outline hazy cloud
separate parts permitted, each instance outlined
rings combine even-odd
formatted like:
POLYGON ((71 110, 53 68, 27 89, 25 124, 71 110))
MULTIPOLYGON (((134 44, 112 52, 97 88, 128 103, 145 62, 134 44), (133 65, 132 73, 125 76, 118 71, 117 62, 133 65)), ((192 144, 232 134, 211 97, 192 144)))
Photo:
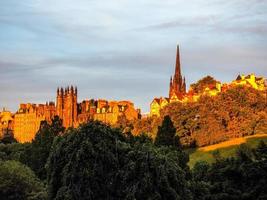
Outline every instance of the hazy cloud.
POLYGON ((149 108, 149 104, 153 97, 167 95, 169 77, 173 73, 177 43, 179 43, 182 60, 182 70, 187 80, 187 86, 205 75, 210 74, 223 81, 230 81, 239 73, 255 73, 266 77, 267 37, 267 4, 265 0, 252 0, 248 1, 236 0, 227 1, 219 0, 168 0, 164 1, 158 0, 131 0, 127 1, 121 0, 100 1, 92 0, 56 0, 26 0, 22 1, 12 0, 1 0, 0 5, 0 107, 4 106, 13 110, 17 109, 19 103, 31 101, 39 103, 55 99, 55 93, 56 87, 71 84, 77 85, 79 90, 79 99, 90 98, 131 99, 146 112, 149 108))

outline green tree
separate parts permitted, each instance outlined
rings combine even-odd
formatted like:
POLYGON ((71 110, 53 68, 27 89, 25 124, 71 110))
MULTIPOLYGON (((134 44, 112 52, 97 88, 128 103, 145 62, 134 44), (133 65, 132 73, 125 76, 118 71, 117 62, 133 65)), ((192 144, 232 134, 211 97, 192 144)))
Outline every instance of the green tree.
POLYGON ((38 200, 47 199, 47 194, 43 184, 41 182, 36 176, 31 169, 17 161, 0 161, 0 196, 1 200, 26 200, 30 199, 34 200, 34 199, 38 200))
POLYGON ((48 177, 48 190, 50 199, 191 199, 191 194, 187 187, 186 175, 188 172, 184 167, 187 161, 183 157, 183 153, 166 147, 157 148, 153 144, 147 137, 142 136, 135 139, 131 136, 122 134, 118 129, 114 129, 99 122, 90 122, 81 126, 77 129, 73 129, 61 137, 57 137, 53 144, 52 151, 49 157, 47 165, 48 177))
POLYGON ((253 152, 251 148, 246 144, 242 144, 237 148, 236 152, 238 160, 239 159, 244 162, 247 161, 251 161, 253 158, 254 160, 253 156, 253 152))
POLYGON ((47 159, 49 156, 50 150, 53 143, 54 138, 59 135, 60 135, 64 132, 64 128, 62 126, 62 120, 57 117, 55 117, 52 121, 51 125, 46 122, 46 121, 41 122, 40 128, 31 144, 28 148, 26 148, 25 152, 21 159, 22 162, 30 167, 36 174, 39 178, 43 180, 46 179, 46 171, 45 166, 47 159))
POLYGON ((158 131, 157 135, 155 139, 155 145, 160 146, 164 145, 165 146, 173 146, 178 148, 182 148, 181 147, 180 143, 179 138, 176 134, 176 129, 173 124, 170 117, 169 116, 165 116, 161 126, 158 127, 158 131))

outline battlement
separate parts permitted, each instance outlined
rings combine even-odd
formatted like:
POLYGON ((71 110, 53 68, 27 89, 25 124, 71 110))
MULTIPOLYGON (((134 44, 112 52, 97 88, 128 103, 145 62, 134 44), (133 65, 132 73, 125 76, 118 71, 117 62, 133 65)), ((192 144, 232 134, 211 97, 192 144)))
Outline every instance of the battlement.
POLYGON ((75 87, 71 85, 70 87, 68 86, 64 88, 62 87, 58 87, 57 90, 57 96, 65 96, 70 95, 72 94, 77 95, 77 89, 76 85, 75 87))

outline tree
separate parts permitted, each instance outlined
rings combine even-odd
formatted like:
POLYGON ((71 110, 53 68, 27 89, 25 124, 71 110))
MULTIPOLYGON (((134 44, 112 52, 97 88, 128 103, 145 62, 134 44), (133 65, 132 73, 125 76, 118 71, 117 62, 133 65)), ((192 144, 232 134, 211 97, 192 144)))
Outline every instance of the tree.
POLYGON ((187 187, 186 176, 188 172, 184 167, 185 164, 182 152, 171 149, 167 147, 156 148, 148 138, 142 136, 135 139, 126 135, 122 134, 120 130, 112 128, 99 122, 90 122, 81 126, 77 129, 73 129, 61 137, 57 137, 53 144, 52 151, 47 162, 48 180, 48 190, 50 199, 146 199, 190 199, 190 192, 187 187))
POLYGON ((22 162, 27 165, 36 173, 39 178, 43 180, 46 179, 46 174, 45 165, 50 152, 51 147, 53 143, 54 138, 59 135, 61 135, 64 131, 64 127, 62 127, 62 121, 59 117, 55 117, 52 121, 51 125, 50 125, 45 121, 41 122, 40 128, 30 146, 26 149, 24 154, 21 159, 22 162))
POLYGON ((173 146, 178 148, 182 148, 181 147, 180 143, 179 138, 176 134, 176 129, 173 124, 170 117, 169 116, 165 116, 161 126, 158 127, 158 131, 157 135, 155 139, 155 145, 160 146, 162 145, 167 146, 173 146))
POLYGON ((251 161, 253 158, 253 152, 251 148, 246 144, 242 144, 237 148, 236 152, 238 160, 239 159, 244 162, 249 161, 251 161))
POLYGON ((2 200, 27 200, 29 199, 34 200, 34 199, 38 200, 47 199, 47 194, 45 190, 44 186, 41 182, 31 170, 26 166, 16 161, 0 161, 0 196, 2 200))
POLYGON ((205 77, 198 81, 197 83, 191 84, 191 89, 196 93, 200 93, 204 92, 204 91, 206 87, 211 87, 209 86, 215 87, 217 82, 214 78, 208 75, 208 76, 205 77))
POLYGON ((11 132, 8 128, 4 131, 6 132, 0 140, 0 143, 6 144, 17 143, 17 141, 14 137, 14 134, 12 132, 12 130, 11 132))

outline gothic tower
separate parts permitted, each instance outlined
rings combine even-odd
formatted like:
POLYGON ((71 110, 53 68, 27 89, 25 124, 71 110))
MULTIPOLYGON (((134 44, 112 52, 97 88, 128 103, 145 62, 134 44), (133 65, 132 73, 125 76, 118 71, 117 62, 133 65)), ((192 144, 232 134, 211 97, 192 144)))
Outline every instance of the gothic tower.
POLYGON ((63 88, 61 88, 59 89, 58 87, 57 92, 56 107, 56 115, 58 115, 62 120, 63 118, 63 99, 64 93, 63 88))
POLYGON ((185 77, 182 78, 181 70, 180 57, 179 48, 179 44, 177 47, 176 62, 175 69, 175 73, 173 77, 172 76, 170 80, 169 97, 170 99, 177 98, 179 99, 180 98, 186 93, 186 88, 185 77))
POLYGON ((63 89, 64 88, 58 89, 57 94, 56 111, 57 115, 61 118, 63 122, 63 126, 67 128, 69 127, 73 127, 77 121, 77 88, 72 86, 70 87, 65 88, 65 92, 63 89))

